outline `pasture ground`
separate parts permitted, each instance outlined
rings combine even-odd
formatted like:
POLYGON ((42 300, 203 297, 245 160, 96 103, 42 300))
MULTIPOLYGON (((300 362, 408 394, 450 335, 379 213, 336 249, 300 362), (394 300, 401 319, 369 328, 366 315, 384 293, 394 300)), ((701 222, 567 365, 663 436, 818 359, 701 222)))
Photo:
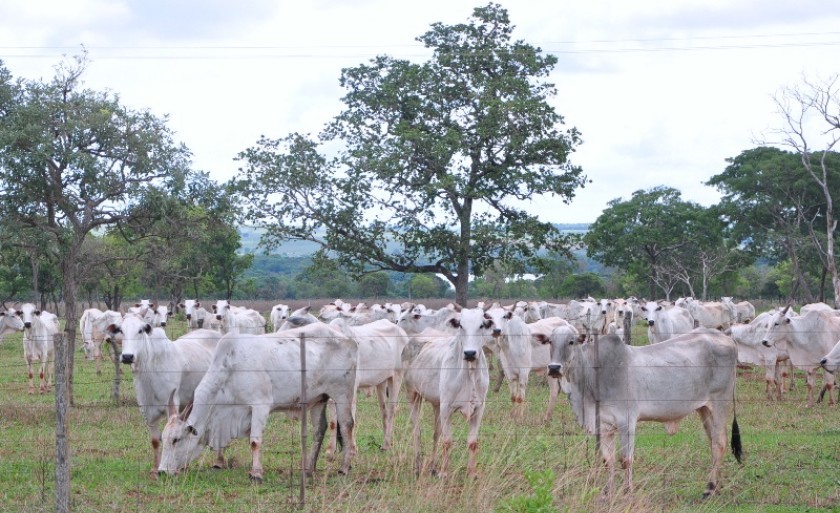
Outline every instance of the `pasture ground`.
MULTIPOLYGON (((600 494, 605 475, 596 456, 594 438, 583 434, 571 413, 565 396, 561 396, 552 422, 541 421, 549 392, 543 378, 534 377, 529 387, 526 420, 512 420, 506 384, 497 394, 491 390, 480 435, 479 478, 466 477, 465 421, 457 418, 451 477, 442 480, 430 475, 414 476, 408 406, 403 402, 398 413, 394 448, 385 454, 379 450, 382 434, 375 398, 360 395, 357 417, 357 438, 359 449, 349 476, 338 475, 338 463, 322 456, 315 477, 306 484, 306 504, 302 511, 368 513, 377 512, 576 511, 657 512, 665 511, 766 512, 840 511, 840 408, 822 404, 806 409, 804 376, 797 372, 795 388, 780 402, 765 400, 762 369, 741 369, 737 387, 737 412, 745 454, 744 464, 739 465, 729 453, 724 460, 721 494, 711 499, 701 500, 710 464, 709 448, 696 415, 682 421, 678 434, 669 437, 660 423, 642 423, 637 434, 634 473, 636 492, 603 499, 600 494)), ((101 376, 77 351, 75 383, 76 405, 70 410, 71 492, 73 512, 270 512, 298 510, 300 423, 281 414, 273 414, 266 432, 263 454, 266 477, 261 484, 250 483, 247 474, 250 458, 247 440, 238 440, 228 449, 229 469, 212 470, 210 451, 181 476, 150 479, 151 455, 147 430, 135 403, 131 371, 126 367, 118 406, 111 398, 113 366, 106 364, 101 376)), ((19 334, 0 342, 0 512, 54 512, 54 482, 55 410, 53 394, 28 396, 19 334)), ((432 436, 431 407, 424 406, 423 442, 428 455, 432 436)), ((172 339, 186 330, 178 319, 166 329, 172 339)), ((635 326, 634 342, 646 342, 644 327, 635 326)))

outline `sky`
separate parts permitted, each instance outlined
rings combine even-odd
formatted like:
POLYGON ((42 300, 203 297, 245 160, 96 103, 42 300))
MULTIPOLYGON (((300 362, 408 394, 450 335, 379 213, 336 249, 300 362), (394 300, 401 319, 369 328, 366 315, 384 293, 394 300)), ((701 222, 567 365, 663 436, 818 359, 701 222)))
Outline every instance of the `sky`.
MULTIPOLYGON (((782 121, 773 98, 785 87, 828 78, 840 72, 840 2, 817 0, 581 0, 501 1, 515 27, 513 37, 559 57, 550 78, 558 92, 551 102, 568 127, 577 127, 584 141, 570 157, 592 181, 567 204, 556 198, 539 198, 524 206, 545 221, 560 223, 593 223, 612 199, 629 199, 634 192, 664 185, 681 190, 683 199, 708 206, 720 200, 719 192, 703 183, 726 169, 726 160, 769 140, 782 121)), ((194 168, 221 182, 233 177, 237 169, 236 154, 255 144, 261 135, 277 139, 294 132, 315 134, 342 109, 341 69, 362 65, 379 54, 424 62, 431 53, 415 40, 435 23, 467 23, 475 7, 487 5, 486 1, 436 0, 409 2, 390 0, 0 0, 0 59, 15 77, 49 80, 63 57, 88 52, 90 63, 84 78, 86 88, 115 91, 127 107, 169 117, 169 126, 193 153, 194 168)))

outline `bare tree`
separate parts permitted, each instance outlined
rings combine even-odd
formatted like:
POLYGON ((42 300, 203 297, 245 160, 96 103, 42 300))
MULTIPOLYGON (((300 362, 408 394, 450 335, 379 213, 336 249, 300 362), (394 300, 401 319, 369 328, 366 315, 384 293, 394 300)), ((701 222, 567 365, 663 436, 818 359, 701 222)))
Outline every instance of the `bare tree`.
POLYGON ((837 266, 835 252, 835 230, 837 226, 832 197, 832 172, 831 160, 835 154, 834 149, 840 139, 840 97, 838 97, 837 75, 825 80, 813 81, 803 78, 802 84, 783 88, 773 97, 782 121, 782 127, 773 132, 782 138, 776 143, 792 148, 800 157, 802 165, 822 192, 825 198, 824 221, 825 237, 817 237, 816 232, 812 230, 812 239, 825 268, 831 276, 836 306, 840 295, 840 274, 837 266))

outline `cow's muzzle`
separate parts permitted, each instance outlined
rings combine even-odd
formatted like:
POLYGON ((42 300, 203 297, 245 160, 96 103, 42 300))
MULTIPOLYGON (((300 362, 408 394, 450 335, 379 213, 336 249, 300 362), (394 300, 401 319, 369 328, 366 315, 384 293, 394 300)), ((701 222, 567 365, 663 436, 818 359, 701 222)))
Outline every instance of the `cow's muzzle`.
POLYGON ((828 358, 823 358, 820 362, 821 367, 826 371, 834 375, 834 371, 830 370, 828 367, 828 358))
POLYGON ((549 376, 555 378, 559 378, 561 375, 562 364, 549 364, 548 366, 548 370, 549 376))
POLYGON ((648 326, 654 326, 655 322, 653 320, 649 320, 648 322, 648 326))
POLYGON ((471 362, 476 360, 477 355, 477 351, 473 350, 465 350, 464 353, 464 360, 471 362))
POLYGON ((134 355, 132 354, 127 354, 123 353, 121 357, 121 362, 124 364, 133 364, 134 362, 134 355))
POLYGON ((191 319, 192 315, 190 314, 186 314, 186 319, 189 320, 191 319))
POLYGON ((24 326, 26 329, 30 329, 32 327, 32 323, 30 322, 26 322, 25 321, 24 326))

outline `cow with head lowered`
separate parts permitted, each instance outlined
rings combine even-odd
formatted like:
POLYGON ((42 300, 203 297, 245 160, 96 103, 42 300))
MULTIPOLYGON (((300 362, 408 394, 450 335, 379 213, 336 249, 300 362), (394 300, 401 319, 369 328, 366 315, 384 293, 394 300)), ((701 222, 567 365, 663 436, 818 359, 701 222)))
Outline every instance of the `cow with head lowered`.
MULTIPOLYGON (((261 459, 263 432, 271 412, 280 411, 299 413, 303 407, 301 383, 301 347, 305 342, 306 386, 307 406, 316 429, 309 458, 304 464, 306 472, 310 474, 314 471, 327 428, 326 406, 329 399, 333 399, 337 405, 336 421, 342 436, 354 446, 352 405, 356 389, 358 353, 357 343, 341 332, 322 323, 314 323, 294 329, 261 335, 232 332, 226 335, 219 342, 212 364, 196 390, 193 406, 179 415, 174 405, 170 404, 168 421, 163 432, 163 444, 159 473, 176 474, 201 455, 206 445, 221 450, 235 438, 249 437, 252 457, 250 479, 261 482, 264 474, 261 459)), ((344 474, 349 472, 353 450, 345 450, 340 470, 344 474)))
MULTIPOLYGON (((625 489, 629 492, 633 488, 632 473, 636 429, 638 421, 653 421, 665 423, 669 433, 675 433, 678 421, 695 411, 699 414, 711 446, 712 466, 704 496, 715 494, 719 489, 719 476, 727 441, 726 422, 733 402, 736 378, 737 348, 731 338, 716 330, 701 328, 661 343, 638 347, 626 345, 615 335, 599 337, 597 353, 595 342, 582 342, 579 333, 571 327, 562 326, 555 329, 545 341, 551 344, 551 359, 549 375, 559 378, 579 423, 589 433, 596 433, 596 396, 600 405, 601 452, 608 470, 608 479, 605 492, 610 493, 614 486, 616 434, 620 443, 621 464, 625 471, 625 489)), ((737 422, 733 421, 732 449, 740 462, 741 450, 737 422)))

